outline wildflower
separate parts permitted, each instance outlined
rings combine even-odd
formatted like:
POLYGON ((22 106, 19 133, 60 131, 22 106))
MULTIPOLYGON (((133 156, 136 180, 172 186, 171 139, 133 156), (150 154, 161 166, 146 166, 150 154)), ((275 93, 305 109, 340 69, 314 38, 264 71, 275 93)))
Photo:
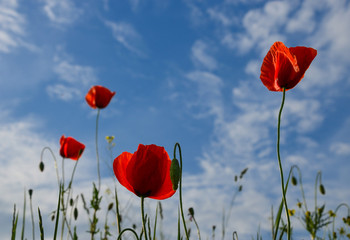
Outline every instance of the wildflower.
POLYGON ((108 106, 112 98, 115 94, 115 92, 111 92, 109 89, 102 86, 93 86, 88 92, 85 98, 89 106, 95 109, 96 108, 102 109, 108 106))
POLYGON ((289 210, 289 215, 292 216, 296 215, 295 214, 295 210, 293 209, 289 209, 288 212, 289 210))
POLYGON ((317 50, 301 46, 288 48, 281 42, 275 42, 271 47, 264 59, 261 68, 261 73, 260 78, 264 85, 271 91, 283 91, 284 87, 286 90, 291 89, 297 85, 304 76, 306 71, 317 54, 317 50))
POLYGON ((61 147, 60 148, 60 155, 64 158, 69 158, 73 160, 78 160, 82 154, 85 148, 85 145, 79 142, 73 138, 71 137, 65 137, 63 134, 60 140, 60 142, 61 147))
POLYGON ((109 144, 113 141, 115 137, 113 136, 106 136, 106 138, 105 136, 106 140, 109 144))
POLYGON ((302 207, 302 203, 300 202, 297 203, 298 208, 301 208, 302 207))
POLYGON ((331 210, 328 211, 330 217, 336 217, 336 214, 331 210))
POLYGON ((128 152, 124 152, 115 159, 113 164, 113 168, 115 175, 120 183, 131 192, 140 197, 147 197, 160 200, 171 197, 175 192, 172 187, 172 182, 170 178, 170 171, 171 161, 168 154, 163 147, 155 145, 145 145, 139 144, 137 151, 133 154, 128 152))

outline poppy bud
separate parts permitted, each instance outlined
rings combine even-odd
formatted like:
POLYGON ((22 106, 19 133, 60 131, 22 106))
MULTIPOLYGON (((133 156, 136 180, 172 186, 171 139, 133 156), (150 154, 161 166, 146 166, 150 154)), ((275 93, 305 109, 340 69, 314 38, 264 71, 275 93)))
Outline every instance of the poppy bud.
POLYGON ((243 187, 241 184, 238 189, 239 192, 241 192, 243 187))
POLYGON ((72 198, 70 200, 70 206, 73 206, 74 202, 72 198))
POLYGON ((240 179, 242 179, 244 175, 248 170, 248 168, 246 168, 243 170, 242 171, 240 174, 240 179))
POLYGON ((42 173, 44 170, 44 163, 41 161, 39 165, 39 168, 42 173))
POLYGON ((323 184, 320 184, 320 188, 319 186, 320 190, 320 193, 323 195, 325 195, 325 189, 323 184))
POLYGON ((78 216, 78 209, 76 208, 74 208, 74 214, 73 212, 74 216, 74 220, 77 220, 78 216))
POLYGON ((236 183, 238 179, 237 175, 235 175, 234 180, 236 183))
POLYGON ((170 177, 172 184, 173 190, 177 190, 180 178, 181 171, 180 168, 179 161, 175 158, 174 158, 171 163, 170 172, 170 177))
POLYGON ((190 216, 194 216, 194 209, 192 207, 188 209, 189 214, 190 216))
POLYGON ((32 198, 33 190, 34 189, 29 189, 28 191, 30 199, 32 198))
POLYGON ((297 180, 296 177, 292 176, 291 181, 294 186, 298 185, 297 184, 297 180))
POLYGON ((108 211, 110 211, 113 207, 113 202, 111 202, 108 206, 108 211))
POLYGON ((55 212, 56 211, 52 212, 51 219, 51 221, 54 221, 55 219, 55 212))

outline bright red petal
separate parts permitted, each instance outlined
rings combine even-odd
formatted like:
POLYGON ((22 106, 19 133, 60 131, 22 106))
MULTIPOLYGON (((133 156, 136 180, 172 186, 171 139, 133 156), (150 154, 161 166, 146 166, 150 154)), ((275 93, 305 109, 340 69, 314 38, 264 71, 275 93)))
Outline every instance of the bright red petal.
POLYGON ((269 51, 265 57, 261 69, 261 73, 260 78, 264 85, 271 91, 282 91, 285 83, 288 82, 289 76, 292 72, 300 71, 298 66, 296 58, 291 53, 287 47, 281 42, 275 42, 271 47, 269 51))
POLYGON ((152 197, 149 198, 151 198, 159 200, 162 200, 170 197, 175 194, 175 192, 177 191, 173 190, 172 182, 170 176, 170 172, 171 160, 166 152, 165 152, 167 156, 167 161, 166 159, 167 165, 168 166, 165 166, 163 171, 166 173, 165 180, 164 178, 163 184, 157 193, 152 197))
POLYGON ((132 154, 128 152, 124 152, 116 158, 113 163, 113 167, 114 173, 119 182, 130 191, 135 193, 136 194, 133 188, 130 184, 127 179, 126 173, 126 169, 133 155, 134 154, 132 154))
POLYGON ((295 55, 297 60, 300 71, 298 72, 293 76, 291 78, 289 85, 286 86, 286 88, 292 88, 299 83, 302 78, 303 78, 306 71, 307 70, 317 54, 317 50, 311 48, 300 46, 296 47, 293 47, 289 48, 291 53, 295 55))

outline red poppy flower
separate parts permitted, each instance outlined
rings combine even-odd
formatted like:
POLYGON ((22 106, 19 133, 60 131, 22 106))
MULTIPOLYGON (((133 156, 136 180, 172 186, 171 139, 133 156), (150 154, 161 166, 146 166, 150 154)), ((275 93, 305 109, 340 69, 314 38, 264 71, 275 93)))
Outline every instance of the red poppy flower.
POLYGON ((115 92, 112 92, 108 89, 102 86, 93 86, 89 91, 86 96, 85 98, 89 106, 95 109, 96 108, 100 108, 100 109, 104 108, 108 105, 112 98, 115 94, 115 92))
POLYGON ((73 160, 78 160, 82 154, 85 148, 85 145, 79 142, 73 138, 72 137, 68 137, 66 138, 63 134, 60 140, 60 155, 64 158, 69 158, 73 160))
POLYGON ((171 197, 175 192, 172 187, 172 183, 170 177, 170 171, 171 161, 168 154, 163 147, 152 145, 145 145, 139 144, 137 151, 133 154, 124 152, 115 159, 113 164, 113 168, 115 175, 120 183, 130 191, 140 197, 147 197, 160 200, 171 197))
POLYGON ((296 86, 304 76, 306 71, 317 54, 317 50, 310 48, 301 46, 288 48, 281 42, 275 42, 271 47, 264 59, 261 68, 261 73, 260 78, 264 85, 271 91, 283 91, 283 87, 287 90, 292 88, 296 86))

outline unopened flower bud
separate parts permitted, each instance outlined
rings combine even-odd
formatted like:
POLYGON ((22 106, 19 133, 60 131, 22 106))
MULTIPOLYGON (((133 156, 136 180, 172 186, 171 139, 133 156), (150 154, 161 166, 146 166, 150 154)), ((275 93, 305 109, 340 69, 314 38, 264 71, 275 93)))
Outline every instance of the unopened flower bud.
POLYGON ((33 190, 34 189, 29 189, 28 191, 30 199, 32 198, 33 190))
POLYGON ((292 176, 291 181, 294 186, 298 185, 297 184, 297 180, 295 176, 292 176))
POLYGON ((41 161, 39 165, 39 169, 42 173, 44 170, 44 163, 41 161))
POLYGON ((74 202, 72 198, 70 198, 70 206, 73 206, 74 202))
POLYGON ((173 190, 177 190, 179 182, 181 176, 181 171, 180 167, 179 162, 176 158, 174 158, 171 163, 170 172, 170 176, 172 184, 173 190))
POLYGON ((74 214, 73 212, 74 216, 74 219, 77 220, 78 216, 78 209, 76 208, 74 208, 74 214))
POLYGON ((325 195, 326 192, 323 184, 320 184, 320 188, 319 186, 320 190, 320 193, 323 195, 325 195))
POLYGON ((111 202, 108 206, 108 211, 112 210, 113 206, 113 202, 111 202))

